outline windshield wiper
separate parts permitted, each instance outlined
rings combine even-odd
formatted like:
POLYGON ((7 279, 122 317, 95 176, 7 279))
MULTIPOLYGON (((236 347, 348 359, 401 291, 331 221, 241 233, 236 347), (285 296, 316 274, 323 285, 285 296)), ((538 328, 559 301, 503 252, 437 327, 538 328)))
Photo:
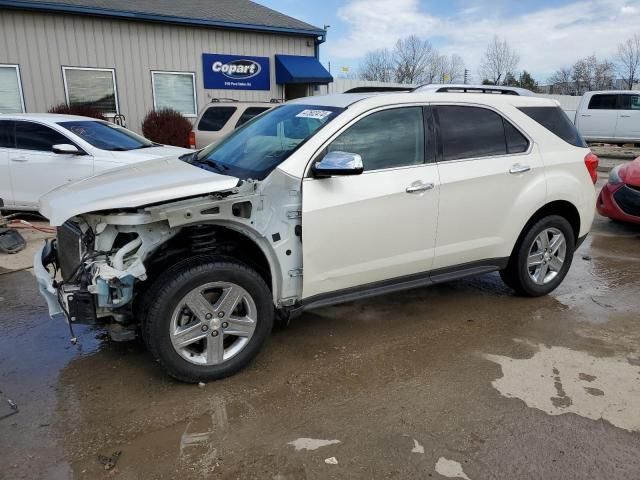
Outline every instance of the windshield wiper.
POLYGON ((202 160, 198 158, 199 151, 194 151, 193 153, 189 153, 182 155, 178 158, 183 161, 192 165, 196 164, 203 167, 208 170, 212 169, 217 171, 221 173, 226 173, 229 169, 229 167, 223 164, 218 163, 211 159, 206 159, 202 160))
POLYGON ((205 160, 200 163, 202 163, 208 165, 222 173, 224 173, 230 169, 226 165, 220 164, 216 162, 213 160, 205 160))
POLYGON ((182 155, 178 157, 179 159, 191 164, 195 162, 197 158, 199 151, 195 151, 193 152, 187 153, 182 155))

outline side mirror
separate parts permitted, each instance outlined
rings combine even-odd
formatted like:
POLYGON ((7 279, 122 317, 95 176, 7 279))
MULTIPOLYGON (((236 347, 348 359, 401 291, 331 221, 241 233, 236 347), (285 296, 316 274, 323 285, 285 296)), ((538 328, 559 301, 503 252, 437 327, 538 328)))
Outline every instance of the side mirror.
POLYGON ((358 154, 339 151, 331 151, 324 156, 321 160, 315 163, 312 167, 312 172, 316 178, 322 178, 334 176, 359 175, 363 172, 363 164, 361 156, 358 154))
POLYGON ((84 155, 84 153, 75 146, 70 144, 57 144, 52 146, 52 152, 57 154, 76 155, 84 155))

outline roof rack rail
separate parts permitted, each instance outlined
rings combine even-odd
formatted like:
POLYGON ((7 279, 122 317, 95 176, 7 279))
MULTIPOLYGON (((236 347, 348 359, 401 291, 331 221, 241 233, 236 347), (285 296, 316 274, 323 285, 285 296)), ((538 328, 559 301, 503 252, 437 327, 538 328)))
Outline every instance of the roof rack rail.
POLYGON ((413 91, 411 87, 384 86, 383 86, 362 86, 358 87, 355 87, 345 91, 344 93, 365 93, 388 92, 408 92, 413 91))
POLYGON ((474 93, 495 94, 524 96, 537 96, 534 92, 523 88, 506 86, 486 85, 456 84, 425 84, 417 87, 411 91, 416 92, 457 93, 474 93))

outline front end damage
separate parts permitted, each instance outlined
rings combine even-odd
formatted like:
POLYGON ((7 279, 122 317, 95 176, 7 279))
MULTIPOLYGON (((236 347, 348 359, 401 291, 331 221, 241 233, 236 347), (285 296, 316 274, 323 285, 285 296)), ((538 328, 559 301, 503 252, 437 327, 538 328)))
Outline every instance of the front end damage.
MULTIPOLYGON (((301 293, 301 279, 294 273, 301 269, 300 217, 294 213, 300 210, 299 181, 282 174, 262 182, 243 181, 235 188, 211 194, 135 208, 122 209, 77 215, 58 227, 56 239, 48 241, 34 256, 34 269, 40 290, 47 301, 51 317, 64 317, 69 324, 104 323, 113 340, 128 340, 133 338, 140 323, 142 301, 137 301, 153 281, 173 264, 188 257, 203 255, 250 256, 249 242, 259 246, 266 258, 262 270, 272 280, 275 307, 294 305, 301 293)), ((246 257, 247 264, 254 260, 246 257)))

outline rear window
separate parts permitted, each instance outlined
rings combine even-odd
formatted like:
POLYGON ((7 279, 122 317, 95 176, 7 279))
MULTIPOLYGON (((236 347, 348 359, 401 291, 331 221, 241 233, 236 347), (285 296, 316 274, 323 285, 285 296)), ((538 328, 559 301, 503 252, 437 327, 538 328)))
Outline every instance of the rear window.
POLYGON ((236 124, 236 129, 242 125, 256 116, 270 109, 270 107, 248 107, 242 114, 236 124))
POLYGON ((220 106, 218 107, 209 107, 204 113, 198 124, 198 130, 203 131, 218 131, 222 129, 237 109, 236 107, 230 107, 220 106))
POLYGON ((587 147, 586 143, 580 135, 571 121, 560 107, 521 107, 518 109, 569 144, 578 147, 587 147))

